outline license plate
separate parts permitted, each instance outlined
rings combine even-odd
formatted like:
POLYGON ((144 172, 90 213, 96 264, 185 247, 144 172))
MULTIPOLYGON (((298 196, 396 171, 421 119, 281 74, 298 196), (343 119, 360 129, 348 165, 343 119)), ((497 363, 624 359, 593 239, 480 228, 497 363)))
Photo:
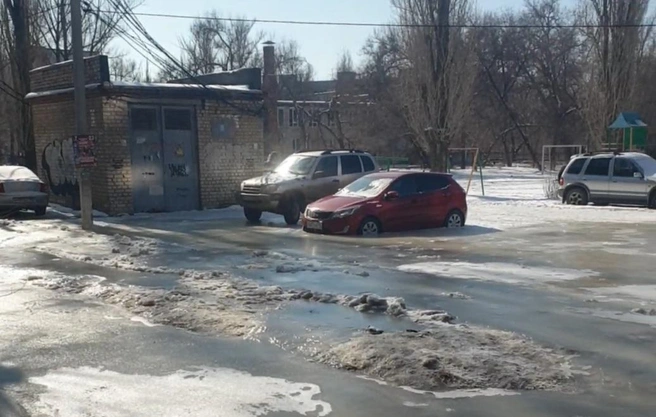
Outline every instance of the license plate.
POLYGON ((308 220, 306 224, 306 228, 310 230, 322 230, 322 223, 319 221, 308 220))

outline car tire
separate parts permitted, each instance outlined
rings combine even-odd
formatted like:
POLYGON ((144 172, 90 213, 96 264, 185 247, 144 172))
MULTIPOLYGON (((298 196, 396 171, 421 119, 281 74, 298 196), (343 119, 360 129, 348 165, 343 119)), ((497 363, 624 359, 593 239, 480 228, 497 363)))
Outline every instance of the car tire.
POLYGON ((245 216, 249 223, 259 223, 262 215, 263 214, 261 210, 259 210, 251 208, 244 207, 243 211, 245 216))
POLYGON ((655 190, 651 192, 648 205, 648 208, 652 209, 656 209, 656 190, 655 190))
POLYGON ((48 207, 39 207, 34 210, 36 216, 43 216, 46 214, 47 208, 48 207))
POLYGON ((459 210, 453 210, 448 213, 445 219, 443 227, 448 228, 460 228, 464 227, 465 223, 465 218, 463 213, 459 210))
POLYGON ((285 222, 289 225, 296 225, 300 219, 301 210, 301 206, 297 198, 292 197, 289 202, 286 213, 284 215, 285 222))
POLYGON ((583 188, 579 187, 573 187, 567 191, 566 195, 564 200, 566 205, 580 205, 584 206, 588 204, 588 194, 583 188))
POLYGON ((367 236, 372 237, 377 236, 382 232, 382 228, 380 222, 376 218, 372 217, 366 217, 361 223, 356 233, 361 236, 367 236))

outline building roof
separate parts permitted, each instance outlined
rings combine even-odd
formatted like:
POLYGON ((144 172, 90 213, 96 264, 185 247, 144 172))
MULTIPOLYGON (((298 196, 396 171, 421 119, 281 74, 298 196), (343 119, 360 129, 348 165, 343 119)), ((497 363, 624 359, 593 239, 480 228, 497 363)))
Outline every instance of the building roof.
POLYGON ((647 124, 643 122, 639 114, 634 112, 624 112, 620 113, 616 120, 609 126, 609 129, 615 129, 617 130, 622 129, 643 127, 647 127, 647 124))
MULTIPOLYGON (((194 84, 158 83, 124 82, 115 81, 117 82, 108 82, 87 84, 85 89, 108 93, 114 92, 127 94, 142 95, 150 97, 159 98, 204 99, 208 99, 217 98, 217 94, 222 97, 238 98, 248 100, 262 100, 262 90, 253 90, 245 86, 204 85, 194 84)), ((73 94, 74 88, 59 89, 27 93, 25 100, 33 100, 41 98, 62 95, 73 94)))

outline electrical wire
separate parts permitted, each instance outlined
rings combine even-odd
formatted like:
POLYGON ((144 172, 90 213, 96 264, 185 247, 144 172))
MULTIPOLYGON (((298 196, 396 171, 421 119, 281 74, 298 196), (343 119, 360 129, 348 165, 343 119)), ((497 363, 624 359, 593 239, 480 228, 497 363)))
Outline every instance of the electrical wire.
MULTIPOLYGON (((114 7, 115 10, 121 13, 127 26, 142 36, 166 58, 163 63, 161 57, 153 53, 151 49, 147 48, 149 54, 159 60, 166 67, 175 66, 190 79, 199 85, 206 91, 213 95, 221 102, 241 112, 249 114, 258 115, 262 113, 263 105, 260 105, 257 109, 249 108, 238 105, 219 94, 214 90, 210 88, 193 74, 181 63, 165 48, 152 37, 134 14, 130 7, 125 4, 123 0, 109 0, 110 4, 114 7)), ((142 42, 140 38, 137 42, 142 42)))
MULTIPOLYGON (((311 21, 246 18, 222 17, 160 13, 138 12, 132 12, 136 16, 196 20, 204 20, 228 22, 239 22, 295 25, 318 26, 356 27, 401 28, 431 28, 435 26, 429 24, 376 23, 362 22, 311 21)), ((595 24, 540 25, 530 24, 483 24, 472 23, 468 24, 449 24, 448 27, 453 28, 474 29, 478 28, 485 29, 557 29, 561 28, 580 29, 615 28, 656 28, 656 23, 622 24, 611 24, 607 25, 595 24)), ((101 12, 109 14, 123 14, 116 10, 104 10, 101 12)))

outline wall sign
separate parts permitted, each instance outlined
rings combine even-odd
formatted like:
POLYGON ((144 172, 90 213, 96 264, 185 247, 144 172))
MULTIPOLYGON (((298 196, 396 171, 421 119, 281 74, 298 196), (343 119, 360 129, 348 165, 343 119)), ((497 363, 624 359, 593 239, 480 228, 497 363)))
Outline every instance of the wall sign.
POLYGON ((96 166, 95 145, 95 137, 92 135, 78 135, 73 137, 73 150, 75 166, 81 168, 96 166))

